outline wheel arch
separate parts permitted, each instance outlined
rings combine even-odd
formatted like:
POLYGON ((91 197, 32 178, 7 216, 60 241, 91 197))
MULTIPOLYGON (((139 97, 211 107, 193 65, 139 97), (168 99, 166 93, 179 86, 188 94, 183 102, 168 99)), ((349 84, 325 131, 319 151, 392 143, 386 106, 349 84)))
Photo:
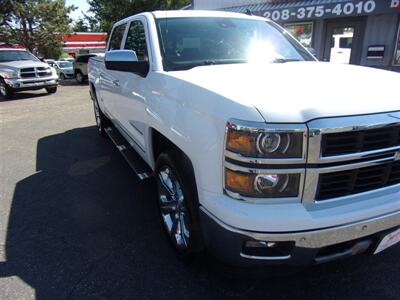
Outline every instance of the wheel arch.
POLYGON ((189 156, 179 147, 164 135, 154 128, 150 128, 150 136, 151 154, 151 158, 155 167, 157 159, 160 154, 169 150, 173 150, 177 151, 181 154, 183 158, 181 162, 184 168, 188 171, 191 176, 193 181, 192 183, 197 195, 198 195, 196 180, 196 174, 194 169, 193 164, 189 156))

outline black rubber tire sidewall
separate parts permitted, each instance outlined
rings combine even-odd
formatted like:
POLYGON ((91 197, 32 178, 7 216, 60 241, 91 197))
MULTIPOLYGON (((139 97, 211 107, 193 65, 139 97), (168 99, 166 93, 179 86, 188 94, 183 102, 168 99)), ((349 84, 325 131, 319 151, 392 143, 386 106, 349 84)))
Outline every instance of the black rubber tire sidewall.
MULTIPOLYGON (((100 120, 100 127, 99 127, 96 122, 96 126, 98 129, 99 135, 104 138, 107 138, 108 136, 106 132, 105 133, 105 128, 106 128, 110 125, 110 121, 109 120, 104 114, 101 110, 101 109, 96 98, 93 101, 93 106, 94 106, 96 102, 97 105, 99 110, 100 120)), ((95 107, 92 108, 95 110, 95 107)), ((96 119, 96 114, 95 117, 96 119)))
POLYGON ((184 164, 185 158, 183 154, 176 150, 169 150, 159 155, 157 161, 155 171, 156 180, 158 180, 157 176, 160 168, 166 165, 173 171, 180 184, 184 194, 185 200, 185 204, 189 217, 190 222, 189 226, 190 232, 190 238, 188 244, 188 248, 184 250, 178 249, 170 237, 163 221, 160 209, 159 202, 158 187, 157 190, 157 203, 159 218, 167 239, 177 252, 179 258, 187 262, 190 262, 199 257, 204 251, 204 243, 199 220, 199 210, 197 190, 193 184, 195 180, 191 170, 184 164))
POLYGON ((48 87, 50 88, 46 88, 47 93, 52 94, 57 92, 57 87, 48 87))
POLYGON ((82 73, 83 72, 78 71, 75 76, 76 80, 79 84, 83 84, 85 81, 84 77, 82 73), (79 78, 78 73, 80 76, 81 80, 78 80, 78 76, 79 78))
POLYGON ((14 93, 10 87, 5 83, 4 79, 0 77, 0 81, 5 85, 6 93, 7 94, 3 95, 0 92, 0 97, 3 97, 5 99, 9 99, 13 98, 14 94, 14 93))

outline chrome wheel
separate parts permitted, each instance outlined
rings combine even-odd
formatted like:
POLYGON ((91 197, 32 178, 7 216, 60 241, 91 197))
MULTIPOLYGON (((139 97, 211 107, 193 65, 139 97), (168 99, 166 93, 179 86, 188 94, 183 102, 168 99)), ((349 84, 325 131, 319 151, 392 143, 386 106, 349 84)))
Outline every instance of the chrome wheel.
POLYGON ((97 126, 99 131, 101 131, 101 120, 100 109, 96 100, 93 101, 94 105, 94 111, 96 123, 97 126))
POLYGON ((174 174, 171 168, 167 166, 164 166, 159 169, 157 183, 158 187, 159 205, 162 218, 165 227, 171 239, 177 248, 183 250, 187 248, 190 237, 190 232, 188 218, 188 213, 185 202, 185 197, 180 183, 174 174))

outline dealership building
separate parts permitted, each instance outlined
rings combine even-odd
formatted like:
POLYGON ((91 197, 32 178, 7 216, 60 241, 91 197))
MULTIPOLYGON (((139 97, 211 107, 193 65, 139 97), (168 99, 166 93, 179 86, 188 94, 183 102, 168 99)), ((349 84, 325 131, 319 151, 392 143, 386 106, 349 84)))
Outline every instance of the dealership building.
POLYGON ((222 10, 226 11, 252 14, 268 18, 278 23, 291 33, 305 46, 313 49, 318 59, 322 61, 328 61, 340 63, 348 63, 381 68, 400 72, 400 0, 192 0, 192 9, 222 10))

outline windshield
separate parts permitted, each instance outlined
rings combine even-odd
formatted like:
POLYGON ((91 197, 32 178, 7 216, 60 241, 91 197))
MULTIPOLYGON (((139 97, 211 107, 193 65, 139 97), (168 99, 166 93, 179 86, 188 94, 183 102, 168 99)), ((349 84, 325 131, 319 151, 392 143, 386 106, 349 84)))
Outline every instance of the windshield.
POLYGON ((275 24, 261 20, 232 18, 202 17, 197 18, 165 18, 156 20, 161 43, 161 49, 164 67, 167 71, 172 70, 185 70, 201 65, 241 63, 277 62, 300 61, 314 61, 313 57, 297 42, 290 35, 280 30, 275 24))
POLYGON ((39 61, 35 56, 26 51, 14 50, 7 50, 3 51, 0 51, 0 62, 17 61, 24 60, 28 60, 39 61))
POLYGON ((70 62, 59 62, 57 63, 60 68, 72 68, 72 63, 70 62))

